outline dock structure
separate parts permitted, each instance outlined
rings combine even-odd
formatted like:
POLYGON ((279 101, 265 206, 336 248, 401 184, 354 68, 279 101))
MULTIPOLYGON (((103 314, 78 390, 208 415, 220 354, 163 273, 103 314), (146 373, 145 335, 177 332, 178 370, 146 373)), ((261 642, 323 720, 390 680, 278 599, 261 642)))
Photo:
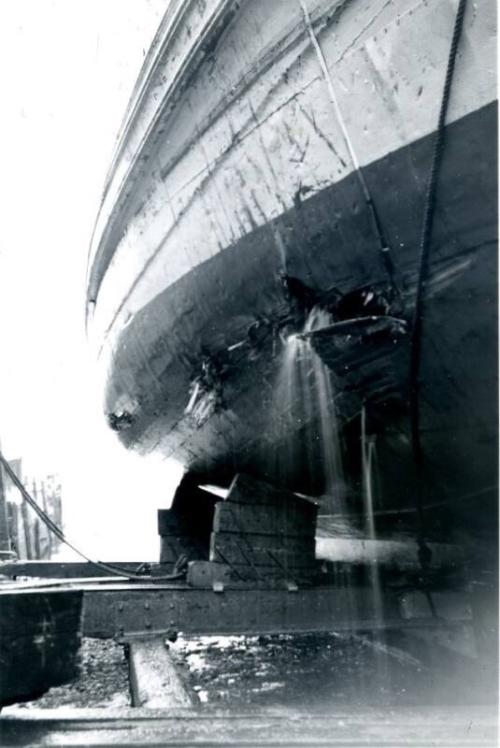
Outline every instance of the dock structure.
MULTIPOLYGON (((408 645, 408 654, 398 650, 397 656, 415 660, 415 652, 426 663, 441 662, 444 653, 458 663, 465 673, 477 667, 478 657, 475 636, 473 599, 463 593, 433 592, 434 613, 422 592, 384 591, 382 621, 370 587, 347 591, 331 586, 247 586, 213 583, 211 587, 194 587, 182 582, 113 582, 108 579, 80 580, 62 576, 59 589, 83 593, 83 636, 115 638, 128 649, 131 708, 112 709, 5 709, 0 719, 0 738, 3 746, 18 745, 20 740, 29 745, 64 744, 71 738, 71 745, 130 745, 187 744, 192 740, 205 740, 211 745, 315 745, 319 746, 372 745, 375 738, 385 746, 493 746, 497 727, 495 707, 475 705, 385 709, 333 707, 329 714, 290 709, 241 711, 218 709, 206 711, 169 652, 168 645, 180 632, 186 637, 199 634, 259 634, 345 631, 351 637, 375 636, 398 630, 408 645)), ((65 575, 73 570, 59 566, 59 572, 65 575)), ((25 585, 49 584, 33 580, 25 585)), ((383 645, 391 658, 395 653, 383 645)))
MULTIPOLYGON (((79 594, 83 597, 82 636, 116 640, 127 648, 131 702, 136 711, 131 718, 131 735, 135 734, 134 721, 141 714, 158 714, 159 722, 151 723, 151 736, 167 714, 190 711, 192 721, 175 723, 175 729, 196 724, 199 730, 202 718, 196 696, 186 689, 183 677, 168 650, 168 642, 183 637, 236 635, 241 636, 342 632, 352 636, 401 634, 410 652, 425 652, 428 661, 455 658, 462 663, 476 663, 484 654, 486 627, 478 596, 463 582, 461 553, 435 543, 431 577, 424 583, 417 555, 408 552, 408 545, 386 540, 364 544, 359 538, 346 548, 346 539, 317 537, 317 503, 244 475, 237 475, 224 499, 207 494, 203 523, 196 514, 189 524, 189 508, 194 493, 198 501, 200 489, 189 481, 181 488, 171 509, 158 512, 162 562, 111 564, 117 575, 111 576, 87 563, 24 562, 3 563, 2 595, 49 590, 79 594), (174 553, 182 553, 184 573, 179 573, 174 553)), ((315 740, 318 734, 318 723, 310 724, 315 740)), ((63 728, 54 722, 55 731, 63 728)))

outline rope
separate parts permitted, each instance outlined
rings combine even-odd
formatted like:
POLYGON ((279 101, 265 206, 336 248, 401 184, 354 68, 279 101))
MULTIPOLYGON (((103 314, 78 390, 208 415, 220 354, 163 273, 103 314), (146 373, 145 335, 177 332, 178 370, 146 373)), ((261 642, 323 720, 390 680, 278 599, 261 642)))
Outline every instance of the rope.
POLYGON ((423 452, 420 437, 420 387, 419 379, 424 306, 424 289, 427 273, 435 209, 438 180, 445 142, 445 124, 457 52, 463 25, 466 4, 466 0, 459 0, 454 26, 441 102, 424 207, 424 217, 420 241, 419 261, 412 332, 410 344, 410 412, 412 451, 416 470, 416 506, 419 524, 419 556, 423 569, 427 568, 430 561, 430 550, 425 543, 425 521, 423 505, 422 486, 423 452))
MULTIPOLYGON (((0 451, 0 462, 3 466, 7 474, 20 493, 23 498, 47 527, 59 540, 70 548, 78 555, 90 564, 113 575, 132 580, 140 579, 143 582, 147 575, 132 571, 126 571, 115 565, 93 560, 80 550, 71 542, 67 539, 61 528, 56 525, 48 515, 33 498, 19 479, 2 453, 0 451)), ((155 576, 154 581, 170 581, 181 578, 185 576, 184 572, 180 573, 175 573, 163 576, 155 576)))

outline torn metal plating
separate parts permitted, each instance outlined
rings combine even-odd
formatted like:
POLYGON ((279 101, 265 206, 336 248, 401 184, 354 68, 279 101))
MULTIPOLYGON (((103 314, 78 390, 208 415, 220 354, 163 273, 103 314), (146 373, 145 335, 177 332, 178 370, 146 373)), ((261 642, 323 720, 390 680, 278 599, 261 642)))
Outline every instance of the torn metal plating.
POLYGON ((110 428, 115 431, 120 432, 125 430, 131 427, 134 422, 134 418, 132 414, 127 411, 122 411, 124 412, 118 413, 111 412, 107 414, 107 421, 110 428))
POLYGON ((196 378, 192 380, 189 391, 189 401, 184 411, 185 415, 191 416, 198 428, 204 424, 222 403, 222 385, 219 368, 211 357, 205 356, 201 363, 201 372, 196 378))
POLYGON ((343 294, 336 288, 321 290, 311 288, 299 279, 282 273, 280 280, 286 303, 279 308, 273 316, 257 316, 246 328, 244 336, 215 353, 204 353, 195 370, 189 389, 189 398, 183 414, 192 418, 198 429, 217 411, 224 407, 223 391, 224 383, 234 372, 268 352, 273 356, 277 353, 276 343, 280 341, 284 346, 289 335, 294 334, 319 344, 331 337, 337 349, 352 348, 369 339, 374 344, 379 337, 382 343, 389 338, 396 344, 398 337, 407 334, 407 321, 400 315, 401 305, 389 288, 372 285, 355 289, 343 294), (323 308, 331 314, 332 323, 308 333, 303 332, 304 322, 309 312, 316 307, 323 308))
POLYGON ((392 288, 385 285, 373 284, 363 286, 344 293, 333 287, 326 290, 319 290, 311 288, 298 278, 282 274, 281 282, 291 307, 305 314, 315 307, 323 308, 331 314, 336 324, 335 329, 342 330, 341 322, 357 324, 362 320, 367 322, 384 318, 388 320, 397 321, 401 332, 406 331, 407 323, 403 316, 403 307, 400 296, 394 292, 392 288))

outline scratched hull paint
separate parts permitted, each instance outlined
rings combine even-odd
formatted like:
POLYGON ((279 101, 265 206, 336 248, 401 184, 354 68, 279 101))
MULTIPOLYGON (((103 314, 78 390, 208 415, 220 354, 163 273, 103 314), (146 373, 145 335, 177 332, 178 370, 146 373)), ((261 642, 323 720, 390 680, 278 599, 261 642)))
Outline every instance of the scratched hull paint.
MULTIPOLYGON (((284 435, 275 427, 283 418, 274 392, 287 335, 300 329, 306 304, 335 288, 337 320, 363 316, 358 289, 366 288, 383 301, 384 311, 409 323, 413 311, 425 193, 457 2, 437 0, 263 1, 173 2, 160 28, 132 98, 94 232, 88 278, 88 325, 106 374, 105 412, 126 447, 177 458, 191 471, 223 481, 240 469, 320 495, 320 453, 295 466, 285 478, 276 469, 284 435), (366 193, 375 205, 379 226, 375 224, 366 193)), ((488 0, 467 6, 448 111, 444 157, 440 173, 427 284, 421 367, 421 430, 425 459, 426 503, 463 499, 456 506, 486 506, 497 493, 496 249, 497 244, 495 3, 488 0)), ((319 335, 312 344, 334 374, 348 485, 354 502, 360 486, 360 411, 364 402, 376 441, 380 480, 379 500, 386 508, 414 501, 408 406, 408 333, 368 328, 338 336, 319 335)), ((306 439, 301 423, 292 438, 306 439)))

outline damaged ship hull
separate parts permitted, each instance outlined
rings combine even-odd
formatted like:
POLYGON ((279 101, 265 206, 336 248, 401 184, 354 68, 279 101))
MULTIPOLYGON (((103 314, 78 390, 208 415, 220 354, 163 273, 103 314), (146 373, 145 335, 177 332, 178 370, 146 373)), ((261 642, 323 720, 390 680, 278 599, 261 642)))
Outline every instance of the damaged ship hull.
MULTIPOLYGON (((379 480, 378 500, 384 509, 413 502, 415 481, 409 412, 410 339, 419 266, 419 247, 439 112, 457 5, 454 1, 340 2, 336 0, 228 2, 172 3, 149 53, 131 101, 94 232, 88 283, 88 325, 105 373, 105 412, 125 446, 178 459, 191 472, 222 482, 241 470, 317 495, 325 490, 319 427, 289 415, 294 407, 276 396, 288 337, 302 331, 310 309, 324 305, 334 325, 310 337, 312 347, 331 372, 348 491, 355 497, 361 487, 361 409, 365 409, 370 438, 376 445, 379 480), (293 460, 284 458, 293 442, 293 460)), ((496 497, 497 475, 497 222, 495 4, 490 0, 466 8, 448 109, 425 288, 420 362, 420 435, 424 457, 422 478, 426 503, 486 506, 496 497)))

